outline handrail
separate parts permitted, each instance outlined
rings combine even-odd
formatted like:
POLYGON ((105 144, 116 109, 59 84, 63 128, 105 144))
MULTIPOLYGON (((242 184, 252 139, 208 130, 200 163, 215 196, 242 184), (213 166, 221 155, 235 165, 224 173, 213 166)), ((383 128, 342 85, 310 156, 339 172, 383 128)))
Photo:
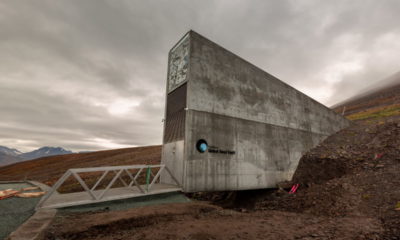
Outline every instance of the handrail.
POLYGON ((117 180, 118 180, 123 184, 125 188, 132 188, 137 187, 142 194, 146 194, 150 192, 152 187, 157 180, 159 180, 161 174, 164 170, 170 175, 172 179, 178 186, 180 185, 176 178, 172 175, 169 169, 163 164, 156 165, 138 165, 116 166, 103 167, 81 168, 73 168, 66 171, 59 180, 55 183, 51 189, 38 203, 36 208, 40 208, 58 189, 70 176, 74 177, 92 199, 94 201, 100 200, 104 198, 105 194, 109 191, 117 180), (159 168, 155 176, 150 170, 149 172, 153 178, 151 182, 147 184, 146 189, 143 189, 137 181, 138 178, 144 169, 148 169, 159 168), (89 188, 85 181, 79 176, 79 173, 89 173, 91 172, 103 172, 103 173, 93 186, 92 188, 89 188), (113 172, 115 175, 107 185, 105 189, 97 194, 94 192, 99 185, 104 179, 109 172, 113 172), (130 180, 129 184, 121 177, 122 173, 126 173, 130 180), (134 170, 138 169, 134 176, 129 170, 134 170))

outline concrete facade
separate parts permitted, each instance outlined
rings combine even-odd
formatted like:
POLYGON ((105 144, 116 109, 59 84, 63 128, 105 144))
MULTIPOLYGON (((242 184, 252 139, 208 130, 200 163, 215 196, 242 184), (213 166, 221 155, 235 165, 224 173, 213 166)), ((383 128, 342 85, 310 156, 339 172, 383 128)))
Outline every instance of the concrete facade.
MULTIPOLYGON (((185 192, 238 190, 268 188, 273 187, 279 182, 291 179, 302 155, 330 135, 349 125, 348 121, 328 108, 283 82, 191 30, 170 52, 168 73, 163 153, 162 160, 181 183, 185 192), (209 144, 206 152, 197 151, 196 143, 201 139, 209 144), (176 102, 183 103, 184 109, 171 111, 176 102), (184 96, 177 92, 186 91, 184 96), (180 101, 178 95, 183 96, 180 101)), ((167 176, 162 176, 162 182, 171 183, 167 176)))

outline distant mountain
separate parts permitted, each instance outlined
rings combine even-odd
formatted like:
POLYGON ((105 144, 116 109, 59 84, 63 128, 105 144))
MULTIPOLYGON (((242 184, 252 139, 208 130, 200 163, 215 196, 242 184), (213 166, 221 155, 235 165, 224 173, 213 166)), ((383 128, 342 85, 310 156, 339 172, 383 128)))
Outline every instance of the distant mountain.
POLYGON ((369 90, 365 91, 365 90, 358 94, 346 100, 331 107, 338 113, 344 113, 345 116, 380 108, 381 109, 387 109, 391 108, 393 111, 400 108, 400 72, 393 75, 388 78, 382 80, 378 83, 367 88, 369 90))
POLYGON ((0 166, 8 165, 11 164, 16 163, 24 160, 22 160, 22 159, 17 156, 10 155, 1 151, 0 152, 0 166))
POLYGON ((340 108, 347 105, 356 105, 354 104, 370 105, 376 107, 375 103, 371 104, 370 102, 372 99, 377 100, 384 104, 387 102, 391 104, 399 102, 400 96, 400 71, 374 84, 368 86, 362 89, 357 93, 353 96, 330 107, 333 109, 340 108))
POLYGON ((0 146, 0 166, 8 165, 11 164, 24 161, 30 160, 43 157, 68 154, 74 153, 73 152, 60 147, 43 147, 33 151, 24 153, 16 149, 10 148, 4 146, 0 146))
MULTIPOLYGON (((5 180, 18 180, 26 178, 42 182, 46 182, 52 185, 67 170, 71 168, 84 167, 112 166, 125 165, 160 164, 162 147, 160 145, 156 146, 151 146, 99 151, 84 153, 79 153, 57 156, 45 157, 32 160, 28 162, 21 162, 12 165, 0 167, 0 181, 5 180)), ((74 181, 67 181, 62 185, 75 190, 77 186, 74 181)), ((90 176, 90 180, 97 180, 98 175, 90 176)))
POLYGON ((16 149, 10 148, 4 146, 0 146, 0 152, 4 153, 11 156, 17 156, 21 154, 23 153, 21 152, 20 151, 16 149))
POLYGON ((78 151, 80 152, 76 152, 79 153, 90 153, 94 151, 78 151))
POLYGON ((73 152, 60 147, 43 147, 36 150, 30 152, 24 153, 19 155, 19 157, 25 160, 30 160, 43 157, 68 154, 74 153, 73 152))

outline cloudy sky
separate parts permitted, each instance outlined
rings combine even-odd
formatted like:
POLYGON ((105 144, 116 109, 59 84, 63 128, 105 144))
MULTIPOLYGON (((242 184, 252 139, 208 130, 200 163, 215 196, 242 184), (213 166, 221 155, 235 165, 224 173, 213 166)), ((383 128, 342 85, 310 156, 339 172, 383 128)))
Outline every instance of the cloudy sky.
POLYGON ((224 1, 124 0, 104 1, 100 0, 30 1, 0 1, 0 144, 26 151, 43 146, 59 146, 76 151, 106 149, 161 143, 165 87, 168 50, 191 28, 328 106, 352 96, 360 90, 400 70, 400 1, 367 1, 310 1, 304 0, 282 1, 242 1, 228 0, 224 1))

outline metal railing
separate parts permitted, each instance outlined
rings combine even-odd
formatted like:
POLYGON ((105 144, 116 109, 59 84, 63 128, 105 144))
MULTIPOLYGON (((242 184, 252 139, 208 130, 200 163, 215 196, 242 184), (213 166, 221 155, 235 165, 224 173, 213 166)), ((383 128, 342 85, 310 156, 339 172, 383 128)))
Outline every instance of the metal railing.
POLYGON ((102 200, 108 191, 109 191, 118 179, 121 182, 125 188, 134 190, 137 193, 136 187, 143 195, 150 193, 154 184, 158 181, 162 172, 165 171, 169 174, 178 187, 180 184, 170 171, 163 163, 159 165, 139 165, 117 166, 104 167, 82 168, 71 169, 67 170, 46 195, 42 197, 37 206, 39 208, 55 193, 70 176, 76 179, 85 192, 87 192, 94 201, 98 201, 102 200), (104 172, 101 176, 90 189, 79 173, 92 173, 94 172, 104 172), (95 190, 110 172, 113 172, 115 175, 107 185, 103 191, 95 190), (137 182, 140 175, 145 169, 146 172, 145 177, 147 183, 142 185, 137 182), (124 172, 130 179, 128 184, 121 176, 124 172), (155 176, 151 170, 159 168, 155 176), (134 174, 130 171, 137 170, 134 174))

